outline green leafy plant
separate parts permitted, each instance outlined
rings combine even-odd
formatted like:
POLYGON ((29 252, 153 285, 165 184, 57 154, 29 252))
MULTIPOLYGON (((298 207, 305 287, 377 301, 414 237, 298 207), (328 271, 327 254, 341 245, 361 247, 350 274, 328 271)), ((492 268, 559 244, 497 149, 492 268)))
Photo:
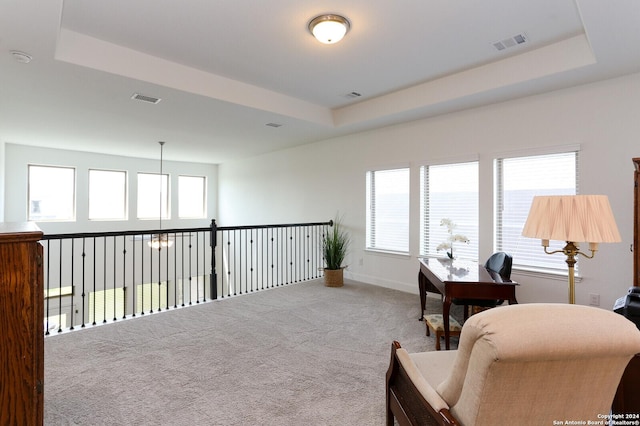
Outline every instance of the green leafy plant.
POLYGON ((327 233, 323 238, 323 256, 327 270, 336 270, 341 269, 346 255, 350 240, 348 235, 344 229, 340 220, 336 218, 327 233))

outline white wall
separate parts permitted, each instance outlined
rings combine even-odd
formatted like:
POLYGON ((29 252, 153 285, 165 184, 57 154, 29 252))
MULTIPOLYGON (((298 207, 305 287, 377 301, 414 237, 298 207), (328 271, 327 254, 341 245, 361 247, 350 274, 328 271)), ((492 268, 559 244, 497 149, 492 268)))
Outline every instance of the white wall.
MULTIPOLYGON (((589 293, 599 294, 602 308, 611 309, 614 301, 632 285, 632 254, 630 250, 633 228, 633 166, 630 158, 640 156, 640 121, 637 116, 640 106, 640 73, 630 76, 441 116, 320 142, 223 165, 219 167, 219 223, 226 225, 330 220, 339 211, 353 238, 347 273, 352 277, 367 282, 417 293, 419 209, 418 167, 428 160, 478 156, 480 163, 480 258, 488 257, 493 250, 493 160, 497 155, 580 144, 580 194, 608 194, 623 240, 620 244, 603 244, 594 259, 579 258, 581 279, 576 288, 576 303, 589 304, 589 293), (365 170, 394 165, 410 165, 412 171, 410 256, 406 257, 365 252, 365 170)), ((567 302, 567 279, 552 279, 516 274, 512 277, 521 284, 517 291, 519 302, 567 302)))
MULTIPOLYGON (((29 164, 76 167, 76 222, 38 222, 39 227, 46 233, 66 233, 158 229, 159 220, 140 220, 136 218, 137 172, 159 173, 159 160, 97 154, 76 151, 58 150, 6 143, 5 148, 5 214, 4 221, 27 221, 27 168, 29 164), (127 170, 128 184, 129 221, 88 221, 88 169, 127 170)), ((217 216, 217 165, 177 162, 164 160, 162 172, 170 175, 171 210, 171 219, 162 219, 162 227, 166 229, 171 228, 203 227, 209 226, 211 219, 217 216), (207 201, 207 219, 178 219, 178 201, 177 192, 179 175, 206 176, 208 192, 207 201)))
POLYGON ((0 221, 4 221, 4 216, 5 196, 4 198, 6 182, 5 170, 5 143, 0 142, 0 221))

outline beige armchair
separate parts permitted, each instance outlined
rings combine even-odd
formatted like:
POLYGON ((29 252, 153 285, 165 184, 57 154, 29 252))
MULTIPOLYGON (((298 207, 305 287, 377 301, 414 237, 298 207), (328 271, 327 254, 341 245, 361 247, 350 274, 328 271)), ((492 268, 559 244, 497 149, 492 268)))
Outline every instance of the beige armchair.
POLYGON ((618 314, 598 308, 577 305, 555 304, 521 304, 491 309, 472 316, 463 326, 457 350, 415 353, 410 354, 395 341, 392 346, 391 359, 386 378, 387 425, 394 425, 394 416, 400 425, 503 425, 507 424, 530 425, 552 425, 554 421, 603 421, 609 413, 618 384, 626 366, 633 355, 640 352, 640 332, 633 323, 618 314))

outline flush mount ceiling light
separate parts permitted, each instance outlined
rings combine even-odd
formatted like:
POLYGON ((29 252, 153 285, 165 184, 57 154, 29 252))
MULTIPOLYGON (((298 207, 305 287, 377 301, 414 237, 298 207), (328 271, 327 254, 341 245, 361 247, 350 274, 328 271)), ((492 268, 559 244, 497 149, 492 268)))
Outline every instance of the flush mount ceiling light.
POLYGON ((350 28, 350 22, 343 16, 332 14, 324 14, 316 17, 310 21, 308 26, 309 30, 318 41, 325 44, 331 44, 336 43, 341 40, 350 28))

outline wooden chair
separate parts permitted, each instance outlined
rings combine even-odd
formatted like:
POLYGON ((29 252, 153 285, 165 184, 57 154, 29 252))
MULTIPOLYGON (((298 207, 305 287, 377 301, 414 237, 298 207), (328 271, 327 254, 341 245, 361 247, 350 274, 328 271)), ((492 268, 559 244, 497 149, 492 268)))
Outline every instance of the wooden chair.
POLYGON ((562 304, 521 304, 491 309, 472 316, 463 326, 458 350, 425 352, 409 354, 398 342, 393 342, 390 363, 386 377, 387 426, 392 426, 396 417, 400 425, 502 425, 506 424, 541 425, 565 420, 600 421, 609 413, 620 378, 633 355, 640 352, 640 332, 632 322, 613 312, 594 307, 562 304))

